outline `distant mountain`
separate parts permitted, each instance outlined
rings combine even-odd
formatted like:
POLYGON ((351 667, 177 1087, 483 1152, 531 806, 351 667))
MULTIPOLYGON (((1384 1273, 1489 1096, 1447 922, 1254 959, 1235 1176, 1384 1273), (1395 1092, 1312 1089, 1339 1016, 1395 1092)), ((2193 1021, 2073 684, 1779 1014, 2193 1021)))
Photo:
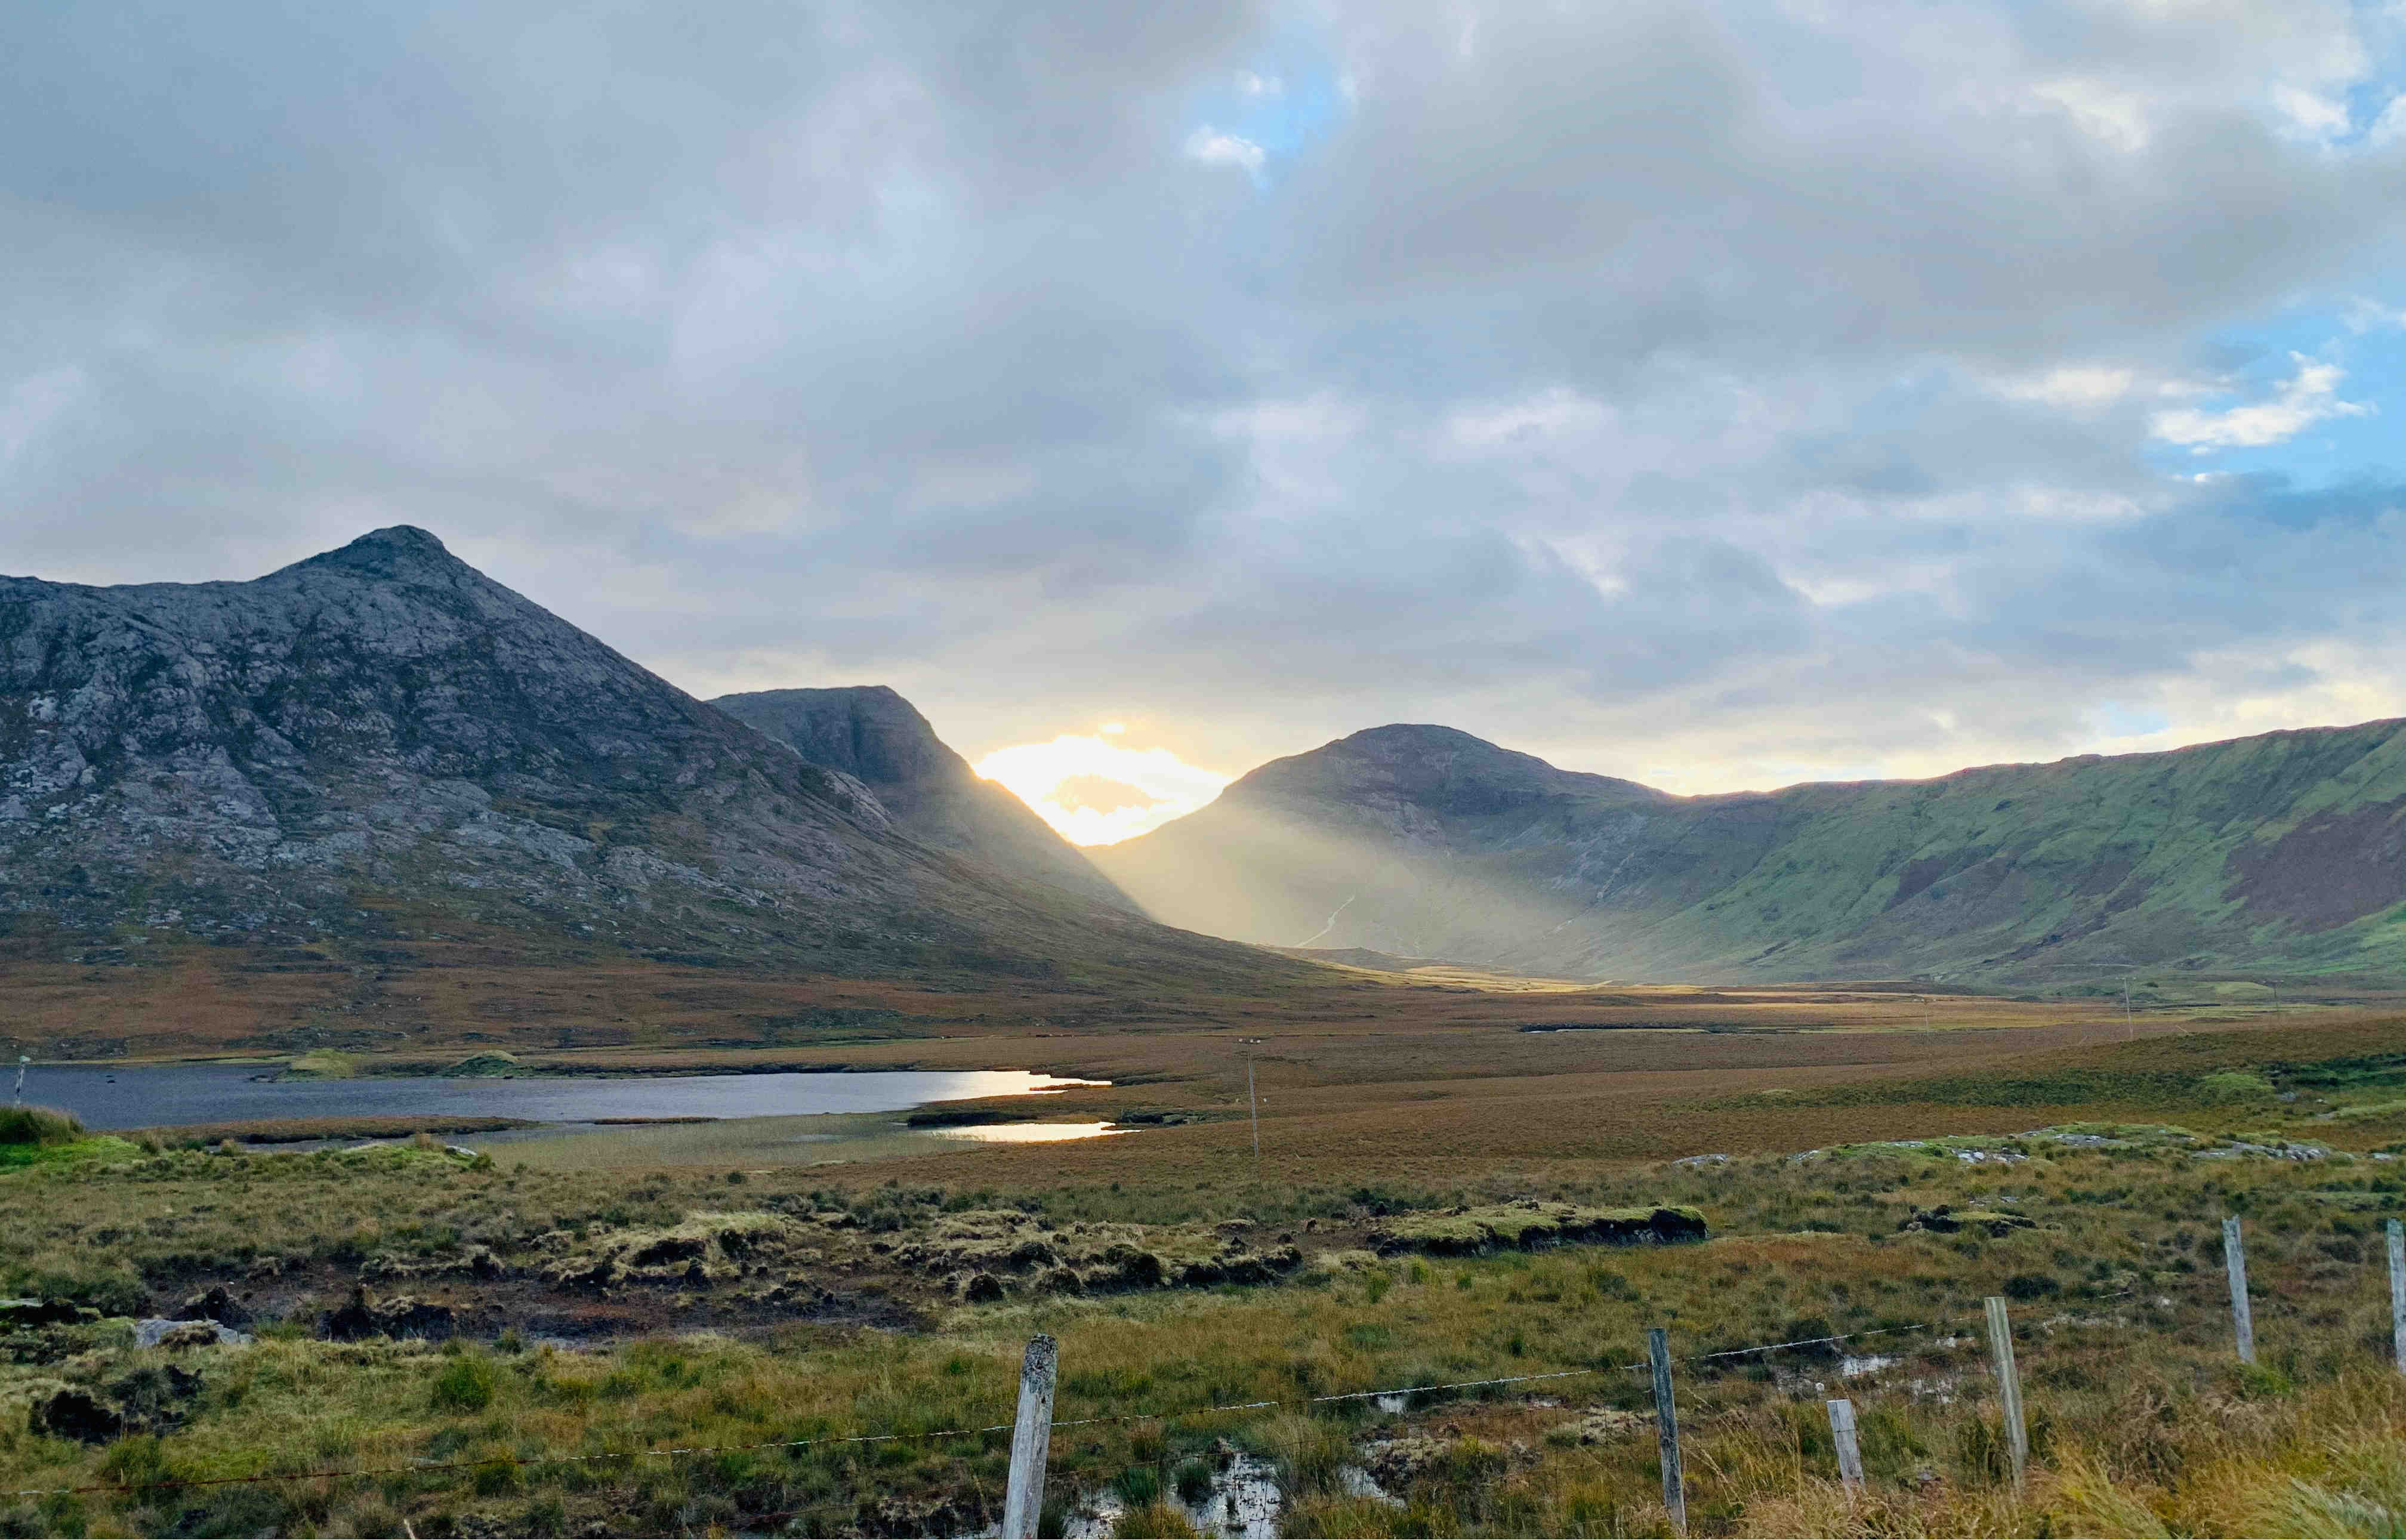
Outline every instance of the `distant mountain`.
POLYGON ((1255 978, 1301 966, 1155 925, 1126 911, 1102 885, 1033 882, 972 850, 913 833, 924 798, 889 810, 860 776, 805 759, 678 689, 450 556, 431 533, 396 527, 251 582, 98 587, 0 578, 0 925, 131 944, 189 937, 235 944, 492 934, 532 955, 622 954, 856 973, 1073 979, 1097 972, 1255 978))
POLYGON ((1380 727, 1253 771, 1202 810, 1090 856, 1125 892, 1167 923, 1278 947, 1357 948, 1563 976, 1668 980, 1934 978, 2041 984, 2117 977, 2125 968, 2313 976, 2396 984, 2406 953, 2406 722, 2249 737, 2166 753, 1976 769, 1928 781, 1804 784, 1775 792, 1679 798, 1612 778, 1571 773, 1443 727, 1380 727))
POLYGON ((865 784, 907 833, 929 845, 981 860, 1000 872, 1054 884, 1097 902, 1130 911, 1133 904, 1079 852, 1009 790, 977 776, 966 760, 941 741, 926 719, 901 696, 886 686, 785 689, 722 696, 710 703, 815 765, 844 772, 865 784))

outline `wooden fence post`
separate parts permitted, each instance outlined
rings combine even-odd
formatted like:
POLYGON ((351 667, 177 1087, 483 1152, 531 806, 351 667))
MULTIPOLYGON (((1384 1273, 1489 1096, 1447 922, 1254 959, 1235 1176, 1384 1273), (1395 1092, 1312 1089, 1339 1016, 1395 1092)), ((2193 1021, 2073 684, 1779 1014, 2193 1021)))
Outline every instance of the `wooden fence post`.
POLYGON ((2028 1454, 2028 1442, 2020 1389, 2006 1304, 2002 1295, 1986 1298, 1987 1328, 1999 1383, 2003 1422, 2015 1485, 2018 1489, 2025 1483, 2028 1454))
POLYGON ((2256 1349, 2240 1220, 2234 1216, 2222 1222, 2227 1271, 2234 1321, 2238 1357, 2243 1363, 2256 1363, 2256 1349))
POLYGON ((1684 1537, 1688 1533, 1682 1473, 1666 1329, 1654 1327, 1649 1331, 1649 1351, 1652 1371, 1663 1499, 1675 1534, 1684 1537))
POLYGON ((1047 1334, 1032 1337, 1026 1351, 1011 1454, 1006 1498, 999 1533, 1001 1540, 1034 1540, 1038 1533, 1052 1420, 1057 1358, 1056 1342, 1047 1334))
POLYGON ((1860 1491, 1864 1484, 1854 1410, 1849 1399, 1832 1399, 1826 1403, 1842 1481, 1850 1493, 1860 1491))
POLYGON ((2406 1225, 2395 1218, 2386 1222, 2387 1256, 2392 1294, 2393 1347, 2396 1363, 2401 1373, 2406 1373, 2406 1225))

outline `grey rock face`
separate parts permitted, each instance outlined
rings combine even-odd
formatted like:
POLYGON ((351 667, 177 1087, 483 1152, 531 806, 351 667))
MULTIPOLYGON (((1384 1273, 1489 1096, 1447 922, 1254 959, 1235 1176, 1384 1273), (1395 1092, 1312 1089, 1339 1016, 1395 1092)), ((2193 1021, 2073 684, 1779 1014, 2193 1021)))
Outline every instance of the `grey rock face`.
MULTIPOLYGON (((0 925, 32 918, 76 933, 165 931, 248 941, 434 933, 461 920, 562 940, 862 970, 955 964, 1038 974, 1085 950, 1140 956, 1149 944, 1218 947, 1008 876, 903 835, 881 798, 846 770, 805 762, 451 557, 431 533, 397 527, 251 582, 96 587, 0 577, 0 925)), ((906 767, 872 754, 852 761, 883 772, 906 767)))
POLYGON ((935 847, 972 856, 1012 875, 1050 883, 1090 899, 1129 910, 1134 906, 1077 851, 1008 790, 979 778, 961 756, 940 740, 925 718, 902 696, 884 685, 752 692, 717 698, 710 703, 816 765, 851 775, 866 785, 907 834, 935 847))

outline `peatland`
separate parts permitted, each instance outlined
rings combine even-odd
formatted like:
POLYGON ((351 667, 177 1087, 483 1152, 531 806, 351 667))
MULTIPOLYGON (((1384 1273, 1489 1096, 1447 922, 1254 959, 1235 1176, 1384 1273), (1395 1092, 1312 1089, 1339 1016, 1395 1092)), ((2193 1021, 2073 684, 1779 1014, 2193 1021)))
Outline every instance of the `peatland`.
MULTIPOLYGON (((713 1165, 714 1124, 662 1161, 641 1128, 517 1144, 470 1134, 314 1146, 243 1144, 233 1130, 93 1134, 48 1117, 1 1130, 0 1531, 14 1533, 915 1533, 972 1532, 997 1516, 1019 1350, 1040 1330, 1063 1344, 1047 1528, 1176 1534, 1239 1514, 1295 1534, 1665 1533, 1642 1339, 1665 1325, 1674 1345, 1695 1533, 2382 1533, 2406 1511, 2406 1379, 2390 1363, 2382 1223, 2405 1210, 2406 1022, 2392 1011, 2220 1006, 2144 1012, 1886 990, 1424 992, 1366 978, 1361 1001, 1278 1024, 1065 1020, 1042 1037, 946 1022, 924 1036, 813 1044, 821 1062, 1020 1065, 1112 1081, 1045 1102, 1043 1118, 1109 1118, 1129 1132, 1101 1139, 814 1166, 805 1143, 778 1160, 713 1165), (1977 1317, 1988 1294, 2012 1301, 2031 1420, 2031 1478, 2012 1484, 1977 1317), (2260 1361, 2233 1356, 2218 1225, 2245 1222, 2260 1361), (1851 1497, 1837 1482, 1821 1401, 1843 1393, 1858 1406, 1870 1485, 1851 1497), (1249 1049, 1261 1097, 1258 1161, 1243 1086, 1249 1049)), ((563 1052, 549 1066, 676 1072, 795 1056, 760 1045, 563 1052)), ((947 1112, 1023 1115, 1000 1101, 947 1112)))

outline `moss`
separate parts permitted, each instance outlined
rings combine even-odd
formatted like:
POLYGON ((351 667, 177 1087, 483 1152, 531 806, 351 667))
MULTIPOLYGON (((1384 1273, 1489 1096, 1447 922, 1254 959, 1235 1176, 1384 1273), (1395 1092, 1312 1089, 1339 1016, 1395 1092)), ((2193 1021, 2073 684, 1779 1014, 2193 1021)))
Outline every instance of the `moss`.
POLYGON ((1533 1250, 1557 1244, 1649 1244, 1704 1239, 1708 1228, 1705 1214, 1691 1206, 1606 1208, 1525 1203, 1465 1209, 1455 1213, 1400 1217, 1381 1226, 1370 1238, 1380 1252, 1417 1251, 1438 1255, 1478 1254, 1498 1250, 1533 1250))

